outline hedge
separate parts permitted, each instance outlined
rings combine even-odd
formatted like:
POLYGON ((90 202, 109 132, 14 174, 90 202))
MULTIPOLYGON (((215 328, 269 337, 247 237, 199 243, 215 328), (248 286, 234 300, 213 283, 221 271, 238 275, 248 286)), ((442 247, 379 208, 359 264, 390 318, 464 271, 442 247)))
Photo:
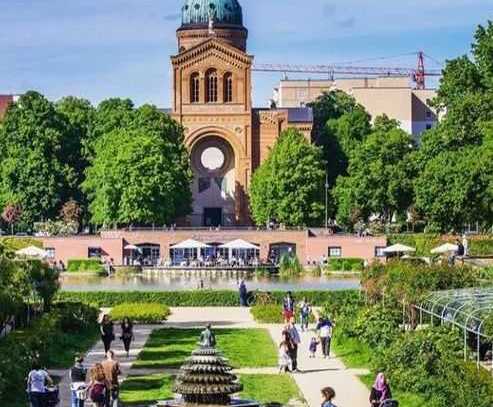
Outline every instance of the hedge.
POLYGON ((170 310, 166 305, 155 303, 126 303, 113 307, 110 313, 113 320, 118 321, 122 321, 125 317, 129 318, 132 322, 148 324, 158 324, 164 322, 170 314, 170 310))
POLYGON ((100 259, 72 259, 68 261, 67 270, 69 272, 89 272, 100 273, 104 271, 103 267, 101 263, 100 259))
POLYGON ((328 271, 362 271, 364 267, 364 260, 359 258, 330 258, 328 264, 328 271))
MULTIPOLYGON (((283 310, 281 304, 270 304, 266 305, 256 305, 251 308, 251 313, 254 319, 259 323, 280 324, 284 322, 283 310)), ((312 312, 309 317, 309 322, 311 323, 315 322, 315 316, 312 312)), ((299 312, 298 310, 295 315, 295 319, 298 324, 300 321, 299 312)))
MULTIPOLYGON (((458 238, 454 236, 444 236, 436 234, 397 234, 388 236, 389 245, 400 243, 416 248, 416 256, 429 256, 432 249, 445 243, 450 242, 452 243, 458 238)), ((469 254, 473 256, 489 256, 493 255, 493 236, 489 235, 480 235, 476 236, 468 236, 469 250, 469 254)))
POLYGON ((17 237, 11 236, 9 237, 4 237, 0 238, 0 244, 4 245, 8 250, 15 251, 20 250, 28 247, 33 246, 41 248, 43 247, 42 241, 31 237, 17 237))
MULTIPOLYGON (((99 307, 113 307, 117 305, 128 303, 158 303, 170 306, 192 306, 196 307, 205 306, 239 306, 239 296, 237 291, 227 290, 195 290, 193 291, 158 291, 154 292, 136 291, 127 291, 121 292, 113 291, 109 292, 105 291, 91 292, 74 292, 64 291, 59 293, 57 298, 62 301, 73 301, 87 303, 99 307)), ((312 305, 337 304, 344 303, 348 301, 358 301, 359 297, 359 290, 341 290, 339 291, 297 291, 293 293, 295 299, 299 300, 306 298, 312 305)), ((271 291, 274 303, 281 304, 286 292, 284 291, 271 291)))

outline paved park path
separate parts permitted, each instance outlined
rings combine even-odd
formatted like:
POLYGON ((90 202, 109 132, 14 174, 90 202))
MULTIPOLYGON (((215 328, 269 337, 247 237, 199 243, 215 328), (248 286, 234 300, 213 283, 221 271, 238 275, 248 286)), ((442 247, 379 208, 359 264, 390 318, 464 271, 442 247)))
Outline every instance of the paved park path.
MULTIPOLYGON (((320 355, 313 359, 309 358, 308 343, 314 332, 301 333, 302 343, 299 349, 298 362, 301 372, 292 375, 298 385, 310 407, 319 407, 321 403, 320 389, 326 386, 334 387, 337 394, 335 404, 339 407, 365 407, 368 403, 368 391, 358 378, 357 375, 366 373, 345 368, 342 362, 338 358, 323 359, 320 355)), ((131 373, 131 366, 144 346, 151 332, 155 329, 166 327, 191 328, 202 327, 207 323, 212 323, 215 328, 252 328, 259 327, 267 329, 275 343, 279 343, 282 329, 282 325, 268 325, 256 324, 251 315, 249 309, 236 307, 180 307, 172 309, 172 314, 165 325, 153 326, 136 325, 134 328, 135 340, 132 345, 130 357, 127 358, 123 348, 122 342, 117 339, 113 344, 113 348, 122 368, 122 380, 130 374, 137 374, 146 373, 137 368, 131 373)), ((50 372, 54 375, 63 377, 60 383, 61 407, 70 407, 70 384, 67 370, 50 372)), ((85 364, 90 366, 104 358, 103 344, 99 341, 88 353, 85 360, 85 364)), ((262 369, 241 369, 236 373, 275 373, 278 369, 264 368, 262 369)), ((118 329, 116 335, 118 339, 118 329)))

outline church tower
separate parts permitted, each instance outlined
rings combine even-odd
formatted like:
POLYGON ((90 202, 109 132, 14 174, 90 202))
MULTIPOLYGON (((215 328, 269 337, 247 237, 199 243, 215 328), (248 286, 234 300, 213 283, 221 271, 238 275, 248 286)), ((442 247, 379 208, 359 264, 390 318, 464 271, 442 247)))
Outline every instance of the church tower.
POLYGON ((188 223, 192 226, 230 226, 248 223, 248 207, 246 193, 252 170, 252 129, 251 72, 253 57, 246 53, 248 32, 243 25, 242 9, 237 0, 185 0, 182 10, 182 25, 177 29, 178 54, 171 57, 173 72, 172 103, 172 116, 185 128, 185 142, 190 152, 194 179, 192 187, 193 197, 193 212, 188 223))

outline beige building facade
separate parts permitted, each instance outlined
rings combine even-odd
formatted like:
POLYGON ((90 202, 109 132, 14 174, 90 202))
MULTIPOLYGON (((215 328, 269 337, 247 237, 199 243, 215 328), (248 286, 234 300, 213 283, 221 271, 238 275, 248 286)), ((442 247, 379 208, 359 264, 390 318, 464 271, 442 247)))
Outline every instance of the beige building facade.
POLYGON ((382 77, 380 78, 359 78, 351 79, 345 78, 333 80, 281 80, 278 88, 275 89, 273 98, 278 108, 288 108, 304 106, 313 101, 324 92, 332 90, 341 90, 353 96, 357 102, 364 106, 373 119, 385 113, 389 118, 398 120, 403 130, 417 137, 424 131, 435 126, 438 120, 436 113, 430 106, 430 102, 436 95, 436 91, 431 89, 419 90, 411 87, 409 77, 382 77))

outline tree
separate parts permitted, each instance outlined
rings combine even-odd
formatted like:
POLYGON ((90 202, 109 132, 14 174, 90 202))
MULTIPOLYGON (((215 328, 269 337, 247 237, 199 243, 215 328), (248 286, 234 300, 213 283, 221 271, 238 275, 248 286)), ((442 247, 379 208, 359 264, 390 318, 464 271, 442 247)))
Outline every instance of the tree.
POLYGON ((43 303, 44 310, 48 311, 49 310, 55 296, 60 287, 59 276, 59 272, 45 263, 38 260, 30 260, 21 265, 31 284, 33 293, 40 298, 43 303))
POLYGON ((189 213, 191 206, 191 195, 190 186, 192 175, 189 163, 188 153, 183 143, 183 129, 167 115, 160 112, 153 106, 144 106, 128 114, 125 127, 118 126, 107 133, 101 134, 94 144, 95 155, 82 188, 87 192, 90 203, 89 207, 92 223, 99 225, 121 224, 120 225, 136 224, 168 223, 189 213))
POLYGON ((325 176, 324 165, 321 149, 313 145, 296 129, 290 128, 282 132, 267 158, 253 174, 250 192, 250 205, 253 218, 258 225, 264 224, 272 219, 289 226, 314 225, 320 224, 324 214, 323 197, 323 188, 325 176))
POLYGON ((74 200, 80 203, 85 210, 86 206, 85 196, 81 189, 81 185, 85 177, 84 173, 88 165, 91 154, 91 149, 90 145, 95 118, 95 110, 89 101, 69 96, 64 98, 57 102, 55 106, 58 113, 61 114, 69 125, 69 136, 64 146, 65 160, 73 170, 73 179, 69 180, 71 187, 71 191, 69 201, 74 200))
POLYGON ((2 215, 2 219, 10 226, 12 236, 14 233, 14 225, 19 221, 22 214, 22 210, 20 206, 19 205, 11 204, 7 204, 4 208, 2 215))
POLYGON ((55 217, 62 203, 72 195, 75 177, 75 172, 68 160, 68 155, 66 147, 71 144, 69 126, 64 117, 55 110, 54 105, 37 92, 27 92, 18 102, 11 106, 6 115, 0 129, 0 148, 2 152, 0 159, 0 206, 4 207, 8 202, 15 202, 22 207, 22 213, 21 220, 29 225, 40 219, 55 217))
POLYGON ((354 225, 356 220, 355 213, 359 216, 361 220, 367 221, 371 215, 377 215, 383 223, 389 223, 394 215, 405 212, 412 203, 413 195, 413 176, 414 168, 411 160, 413 148, 412 137, 399 128, 379 125, 371 135, 359 146, 355 150, 351 157, 347 177, 339 177, 333 193, 338 206, 337 217, 339 223, 350 226, 354 225))
POLYGON ((465 223, 483 222, 487 224, 491 222, 492 216, 491 191, 493 166, 491 158, 492 145, 493 99, 493 64, 491 60, 493 53, 493 26, 490 21, 487 27, 478 26, 475 36, 475 41, 472 46, 474 61, 465 56, 447 62, 437 98, 433 103, 447 113, 438 127, 424 134, 422 144, 416 158, 419 174, 416 184, 416 208, 420 215, 428 222, 430 227, 439 231, 461 230, 465 223))
POLYGON ((463 226, 468 223, 482 222, 489 226, 493 220, 493 188, 493 167, 492 162, 493 156, 491 147, 466 147, 458 151, 444 151, 428 162, 423 173, 419 177, 416 182, 416 205, 420 212, 425 214, 430 230, 443 231, 460 231, 463 226))

